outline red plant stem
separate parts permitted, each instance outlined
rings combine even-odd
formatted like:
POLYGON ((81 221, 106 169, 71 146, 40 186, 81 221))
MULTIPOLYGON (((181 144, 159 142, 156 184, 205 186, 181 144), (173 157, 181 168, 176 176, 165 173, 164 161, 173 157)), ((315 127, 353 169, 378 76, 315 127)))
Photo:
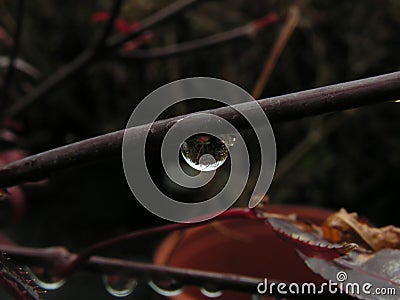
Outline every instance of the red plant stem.
POLYGON ((124 58, 143 59, 150 59, 167 57, 195 51, 201 49, 218 45, 235 40, 239 38, 256 34, 256 32, 277 21, 278 17, 276 13, 271 13, 266 16, 258 20, 252 22, 246 25, 242 26, 223 32, 203 38, 178 44, 146 50, 136 50, 120 56, 124 58))
MULTIPOLYGON (((323 87, 265 99, 257 101, 245 102, 238 105, 204 111, 207 113, 216 115, 224 118, 239 129, 244 129, 249 126, 242 116, 234 107, 239 107, 251 114, 259 104, 271 121, 283 121, 353 108, 376 103, 380 103, 400 99, 400 71, 387 74, 323 87)), ((124 129, 96 137, 30 156, 15 162, 0 167, 0 187, 7 187, 29 181, 35 181, 43 179, 51 173, 62 169, 95 161, 114 155, 120 155, 124 129)), ((148 142, 159 140, 164 137, 169 128, 185 116, 180 116, 158 121, 152 124, 152 131, 148 138, 148 142)), ((129 128, 127 132, 132 142, 142 137, 144 133, 143 129, 146 125, 129 128)), ((208 121, 205 117, 187 125, 200 127, 206 125, 208 121)))
MULTIPOLYGON (((199 222, 185 223, 175 223, 148 229, 139 230, 100 242, 93 245, 83 251, 61 269, 57 273, 64 277, 68 276, 87 261, 90 257, 102 250, 139 238, 151 236, 156 234, 169 232, 177 230, 181 230, 205 224, 215 220, 214 218, 199 222)), ((259 219, 263 219, 257 216, 256 212, 251 209, 240 208, 236 209, 231 209, 221 213, 216 220, 238 218, 259 219)))

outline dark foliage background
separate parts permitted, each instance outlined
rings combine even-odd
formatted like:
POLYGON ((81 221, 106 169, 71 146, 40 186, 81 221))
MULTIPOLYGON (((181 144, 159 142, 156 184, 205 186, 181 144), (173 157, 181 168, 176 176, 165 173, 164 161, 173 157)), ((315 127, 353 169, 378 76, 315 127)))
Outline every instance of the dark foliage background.
MULTIPOLYGON (((152 30, 156 37, 143 49, 177 43, 202 37, 243 25, 274 10, 282 16, 278 23, 267 28, 252 38, 245 38, 216 47, 176 57, 142 60, 121 58, 115 55, 95 62, 65 82, 18 118, 25 125, 19 133, 22 147, 31 153, 35 153, 104 133, 123 128, 136 104, 155 88, 177 79, 193 76, 207 76, 225 79, 251 91, 258 77, 268 53, 276 38, 288 7, 293 2, 258 0, 250 1, 233 0, 229 1, 204 1, 152 30)), ((325 135, 327 123, 341 122, 336 129, 310 150, 287 172, 272 183, 269 193, 272 202, 323 206, 332 209, 344 207, 350 211, 357 211, 378 225, 392 224, 400 226, 397 214, 398 188, 400 165, 400 104, 388 103, 382 105, 357 109, 351 113, 339 113, 273 125, 276 137, 278 153, 278 166, 306 137, 310 130, 320 128, 319 133, 325 135)), ((395 0, 334 1, 324 0, 304 1, 301 20, 280 57, 262 96, 266 97, 395 71, 400 68, 400 2, 395 0)), ((143 209, 133 197, 124 179, 120 157, 101 162, 63 171, 53 175, 45 186, 26 186, 27 213, 21 224, 3 228, 18 244, 33 246, 63 245, 76 252, 94 242, 131 230, 164 222, 143 209)), ((27 1, 20 56, 41 72, 41 79, 34 80, 20 73, 16 74, 14 95, 28 92, 41 80, 72 59, 84 49, 99 26, 90 21, 93 12, 109 9, 112 0, 72 1, 43 0, 27 1)), ((125 2, 121 16, 129 22, 141 19, 171 2, 163 0, 151 1, 131 0, 125 2)), ((12 32, 15 27, 16 1, 0 1, 0 26, 12 32)), ((152 259, 148 252, 158 241, 134 244, 122 251, 135 258, 152 259)), ((82 290, 91 290, 93 299, 106 298, 105 293, 97 288, 100 283, 86 278, 82 290)), ((182 114, 194 110, 210 108, 206 102, 176 106, 171 114, 182 114)), ((71 299, 66 288, 44 298, 49 299, 71 299)), ((9 50, 0 44, 0 56, 7 55, 9 50)), ((245 204, 251 187, 238 203, 245 204)), ((156 175, 159 169, 156 163, 153 167, 156 175)), ((205 195, 213 191, 203 191, 205 195)))

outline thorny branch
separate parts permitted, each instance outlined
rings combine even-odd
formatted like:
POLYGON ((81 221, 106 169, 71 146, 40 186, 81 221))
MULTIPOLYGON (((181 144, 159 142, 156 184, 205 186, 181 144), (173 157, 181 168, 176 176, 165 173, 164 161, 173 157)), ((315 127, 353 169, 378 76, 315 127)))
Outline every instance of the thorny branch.
MULTIPOLYGON (((239 129, 243 129, 248 125, 240 114, 235 108, 239 107, 251 113, 256 110, 258 105, 263 109, 270 121, 274 122, 288 120, 353 108, 370 104, 396 100, 400 98, 400 71, 374 77, 342 83, 260 100, 242 103, 234 106, 205 111, 207 113, 217 115, 224 118, 239 129)), ((27 157, 21 160, 0 167, 0 187, 6 187, 29 181, 37 181, 47 176, 52 172, 68 167, 79 165, 120 154, 124 130, 120 130, 75 143, 27 157)), ((159 121, 152 124, 152 131, 148 138, 149 142, 162 138, 166 133, 177 121, 186 116, 181 116, 159 121)), ((132 143, 143 137, 144 133, 143 129, 149 125, 128 128, 127 133, 132 143)), ((197 127, 208 122, 203 118, 191 123, 190 126, 197 127)))

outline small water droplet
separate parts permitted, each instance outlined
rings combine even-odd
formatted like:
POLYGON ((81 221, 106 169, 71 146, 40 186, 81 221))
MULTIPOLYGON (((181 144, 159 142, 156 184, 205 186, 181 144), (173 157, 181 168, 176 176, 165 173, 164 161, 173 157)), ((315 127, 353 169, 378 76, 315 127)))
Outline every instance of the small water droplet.
POLYGON ((107 274, 103 275, 103 280, 105 287, 105 288, 110 295, 117 297, 125 297, 129 295, 133 292, 137 285, 137 280, 132 278, 128 278, 120 275, 114 274, 107 274))
POLYGON ((166 282, 158 282, 157 284, 153 281, 149 281, 148 284, 155 292, 163 296, 169 297, 176 296, 182 293, 183 292, 183 288, 180 284, 173 280, 169 280, 166 282))
POLYGON ((59 278, 53 275, 45 269, 36 267, 28 268, 30 267, 24 267, 25 271, 26 271, 28 276, 33 279, 36 284, 40 287, 46 290, 55 290, 61 287, 65 284, 66 280, 63 278, 59 278))
POLYGON ((195 134, 184 141, 181 146, 181 153, 186 162, 193 168, 199 171, 213 171, 220 167, 225 162, 229 155, 228 147, 232 147, 235 141, 235 137, 227 134, 222 140, 214 136, 206 134, 195 134))
POLYGON ((200 290, 201 293, 207 297, 212 298, 217 298, 221 296, 222 296, 222 291, 214 288, 208 287, 202 287, 200 290))

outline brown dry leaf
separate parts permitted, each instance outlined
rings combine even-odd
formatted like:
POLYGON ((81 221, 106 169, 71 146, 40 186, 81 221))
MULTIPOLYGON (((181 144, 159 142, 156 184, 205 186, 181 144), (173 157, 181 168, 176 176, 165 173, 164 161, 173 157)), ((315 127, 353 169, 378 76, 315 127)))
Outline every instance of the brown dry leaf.
POLYGON ((324 238, 329 241, 334 243, 345 242, 357 243, 365 248, 369 248, 375 251, 388 248, 400 249, 400 228, 389 226, 378 228, 372 226, 360 218, 357 213, 349 213, 343 208, 337 212, 328 217, 321 227, 324 238))

